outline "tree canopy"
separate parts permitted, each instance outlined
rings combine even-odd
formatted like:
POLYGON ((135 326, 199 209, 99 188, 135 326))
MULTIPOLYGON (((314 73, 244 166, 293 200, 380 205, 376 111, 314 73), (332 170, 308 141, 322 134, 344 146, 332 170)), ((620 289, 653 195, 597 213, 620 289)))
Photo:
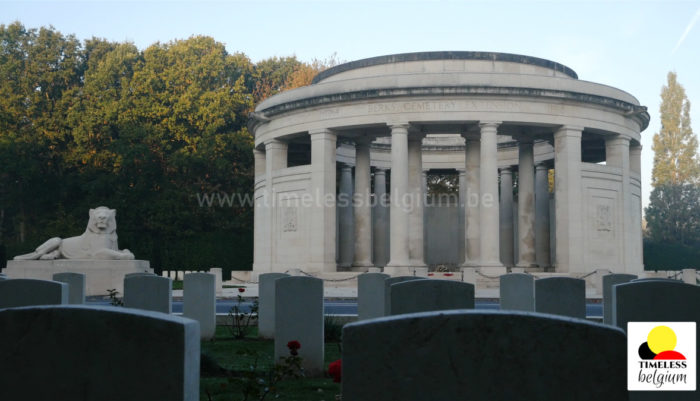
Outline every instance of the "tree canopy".
POLYGON ((675 72, 668 72, 667 85, 663 86, 661 93, 662 102, 660 107, 661 129, 653 138, 654 161, 652 176, 652 190, 649 206, 644 210, 647 223, 647 237, 645 241, 645 263, 648 268, 678 268, 697 267, 697 261, 700 256, 700 192, 700 166, 697 153, 698 141, 692 130, 690 118, 690 103, 686 96, 683 86, 678 83, 675 72), (694 260, 695 266, 687 263, 694 260))
POLYGON ((153 45, 141 51, 129 42, 120 43, 94 38, 81 42, 71 35, 65 35, 53 28, 28 29, 18 22, 0 26, 0 213, 0 256, 2 260, 31 250, 50 237, 78 236, 85 228, 88 208, 103 205, 117 209, 121 248, 129 247, 138 258, 150 260, 156 269, 197 268, 215 266, 238 270, 249 269, 252 263, 252 203, 253 171, 253 139, 246 127, 247 116, 257 102, 281 90, 310 83, 309 73, 324 68, 323 64, 303 63, 294 57, 272 58, 255 63, 242 53, 229 54, 223 44, 203 35, 153 45), (202 199, 214 194, 236 195, 237 202, 202 203, 202 199))
POLYGON ((662 102, 660 106, 661 128, 659 132, 654 135, 653 140, 654 162, 652 174, 652 185, 656 186, 669 184, 676 185, 690 183, 700 183, 700 162, 698 156, 698 141, 692 130, 690 118, 690 103, 686 96, 684 87, 678 82, 675 72, 669 72, 667 78, 667 85, 663 86, 661 93, 662 102))

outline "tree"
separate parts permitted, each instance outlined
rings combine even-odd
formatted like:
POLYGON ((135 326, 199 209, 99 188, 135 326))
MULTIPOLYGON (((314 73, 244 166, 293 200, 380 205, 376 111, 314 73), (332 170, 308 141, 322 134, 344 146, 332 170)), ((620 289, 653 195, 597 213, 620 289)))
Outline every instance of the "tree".
POLYGON ((661 185, 654 188, 650 196, 650 203, 646 210, 646 217, 649 236, 652 241, 659 243, 673 243, 685 246, 695 246, 700 247, 700 186, 692 184, 683 184, 679 185, 661 185))
POLYGON ((669 72, 667 78, 667 85, 662 88, 661 95, 662 101, 660 106, 661 122, 661 130, 653 136, 654 163, 652 174, 652 185, 656 187, 669 184, 676 185, 691 183, 700 183, 700 163, 697 152, 698 146, 698 141, 691 128, 690 114, 690 103, 687 98, 683 86, 677 82, 677 75, 673 72, 669 72))

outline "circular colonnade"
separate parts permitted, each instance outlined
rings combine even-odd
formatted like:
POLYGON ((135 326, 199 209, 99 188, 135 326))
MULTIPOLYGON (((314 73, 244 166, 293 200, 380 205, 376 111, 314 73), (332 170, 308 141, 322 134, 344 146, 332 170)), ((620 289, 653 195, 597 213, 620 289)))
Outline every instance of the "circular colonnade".
POLYGON ((648 125, 649 115, 633 96, 616 88, 580 80, 572 69, 548 60, 512 54, 477 52, 429 52, 381 56, 338 65, 317 75, 311 85, 277 94, 262 102, 251 116, 249 127, 255 138, 255 183, 254 272, 282 272, 295 267, 309 272, 362 271, 375 266, 390 274, 410 274, 415 267, 444 263, 480 269, 483 273, 499 274, 511 265, 540 272, 585 273, 600 269, 629 274, 643 271, 642 252, 640 168, 640 134, 648 125), (456 175, 456 201, 446 206, 427 204, 426 180, 433 175, 456 175), (554 169, 554 186, 550 189, 547 175, 554 169))

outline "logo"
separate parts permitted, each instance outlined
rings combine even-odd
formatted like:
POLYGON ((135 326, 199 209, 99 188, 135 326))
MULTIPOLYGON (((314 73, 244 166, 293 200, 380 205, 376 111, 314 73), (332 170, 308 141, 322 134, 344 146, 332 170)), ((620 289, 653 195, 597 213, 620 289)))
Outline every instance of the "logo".
POLYGON ((628 390, 661 391, 695 391, 697 362, 696 353, 696 322, 628 322, 628 390))

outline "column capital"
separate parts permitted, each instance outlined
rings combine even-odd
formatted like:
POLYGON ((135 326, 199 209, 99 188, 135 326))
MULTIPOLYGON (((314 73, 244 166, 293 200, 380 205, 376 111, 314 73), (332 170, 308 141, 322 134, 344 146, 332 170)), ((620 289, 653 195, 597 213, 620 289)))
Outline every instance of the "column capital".
POLYGON ((554 133, 554 138, 561 137, 576 137, 580 138, 582 135, 583 127, 579 126, 567 125, 563 125, 557 129, 554 133))
POLYGON ((382 168, 375 168, 375 170, 374 174, 385 175, 386 173, 386 169, 382 168))
POLYGON ((545 170, 545 171, 549 170, 547 163, 543 162, 539 162, 541 163, 537 163, 535 167, 537 171, 538 170, 545 170))
POLYGON ((517 141, 519 145, 522 144, 526 144, 530 145, 534 144, 534 139, 532 136, 521 134, 516 134, 518 135, 513 135, 512 138, 517 141))
POLYGON ((470 131, 464 132, 460 135, 465 138, 465 142, 469 143, 470 142, 479 142, 481 137, 480 136, 480 131, 471 130, 470 131))
POLYGON ((607 146, 621 146, 630 147, 631 138, 621 135, 614 135, 616 136, 605 137, 605 142, 607 146))
POLYGON ((392 135, 397 134, 406 134, 407 136, 409 128, 411 127, 409 123, 387 123, 387 125, 390 129, 392 135))
POLYGON ((456 168, 455 170, 461 175, 466 173, 466 168, 456 168))
POLYGON ((500 121, 479 121, 479 126, 482 131, 485 129, 489 129, 496 130, 498 127, 502 122, 500 121))
POLYGON ((343 162, 339 162, 338 164, 340 165, 341 170, 347 172, 347 171, 351 171, 353 166, 351 164, 343 162))
POLYGON ((286 149, 288 144, 287 143, 277 139, 269 139, 264 142, 265 149, 266 151, 270 149, 286 149))
POLYGON ((365 136, 361 136, 353 139, 354 142, 356 147, 369 147, 374 140, 375 138, 373 137, 365 136))
POLYGON ((501 174, 512 174, 512 166, 501 167, 500 170, 501 174))
POLYGON ((330 140, 337 141, 337 134, 331 130, 329 129, 318 129, 316 130, 311 130, 309 131, 309 135, 312 141, 317 140, 330 140))

